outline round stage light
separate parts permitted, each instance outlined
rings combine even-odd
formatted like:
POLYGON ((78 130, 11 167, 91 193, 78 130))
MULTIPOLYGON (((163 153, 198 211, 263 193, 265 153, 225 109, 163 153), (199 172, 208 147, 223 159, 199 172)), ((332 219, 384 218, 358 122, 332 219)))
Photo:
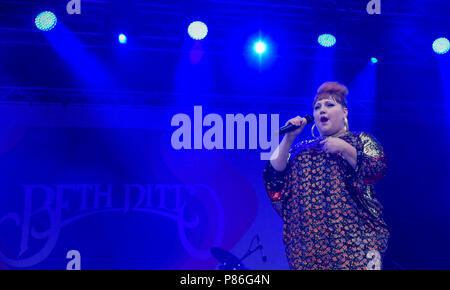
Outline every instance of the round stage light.
POLYGON ((434 41, 432 46, 435 53, 440 54, 444 54, 448 52, 450 48, 450 43, 448 39, 444 37, 440 37, 442 38, 439 38, 434 41))
POLYGON ((188 27, 188 33, 192 39, 193 38, 195 40, 201 40, 205 38, 208 32, 208 28, 207 28, 206 24, 200 21, 193 21, 188 27))
POLYGON ((336 42, 336 38, 333 35, 329 34, 323 34, 318 37, 318 42, 321 46, 326 47, 330 47, 334 46, 336 42))
POLYGON ((372 63, 374 64, 378 62, 378 59, 374 57, 372 57, 371 60, 372 63))
POLYGON ((56 26, 57 20, 57 18, 55 14, 49 11, 44 11, 37 15, 35 19, 35 23, 37 28, 43 31, 48 31, 52 29, 56 26))
POLYGON ((128 43, 127 42, 127 38, 125 34, 120 34, 118 38, 119 43, 124 44, 128 43))
POLYGON ((253 48, 255 52, 261 55, 261 54, 265 53, 267 49, 267 45, 263 42, 261 41, 259 41, 255 43, 253 48))

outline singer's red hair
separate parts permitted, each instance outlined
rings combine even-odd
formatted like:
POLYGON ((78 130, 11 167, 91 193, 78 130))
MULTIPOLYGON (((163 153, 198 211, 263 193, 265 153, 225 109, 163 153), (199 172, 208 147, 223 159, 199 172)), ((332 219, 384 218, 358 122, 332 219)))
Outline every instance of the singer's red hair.
POLYGON ((313 102, 313 107, 315 106, 316 102, 320 100, 329 98, 333 99, 338 103, 342 105, 342 107, 347 108, 347 102, 346 97, 348 94, 348 90, 346 86, 340 83, 336 82, 325 82, 319 87, 316 95, 313 102))

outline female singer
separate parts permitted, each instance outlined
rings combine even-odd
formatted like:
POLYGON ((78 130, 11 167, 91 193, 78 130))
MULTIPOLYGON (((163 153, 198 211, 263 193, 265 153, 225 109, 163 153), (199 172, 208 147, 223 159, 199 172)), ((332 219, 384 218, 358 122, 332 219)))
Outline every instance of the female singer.
POLYGON ((381 269, 383 255, 386 250, 389 236, 388 228, 382 217, 382 208, 375 195, 374 186, 385 174, 387 162, 382 146, 374 137, 365 132, 350 132, 347 119, 348 111, 346 97, 348 90, 344 85, 336 82, 326 82, 320 86, 313 102, 314 125, 312 129, 313 140, 304 141, 292 146, 296 137, 306 125, 306 119, 298 116, 287 121, 286 125, 290 123, 300 127, 286 134, 270 161, 266 165, 263 173, 266 190, 274 208, 284 221, 283 238, 287 259, 291 269, 381 269), (314 127, 317 127, 320 137, 314 137, 314 127))

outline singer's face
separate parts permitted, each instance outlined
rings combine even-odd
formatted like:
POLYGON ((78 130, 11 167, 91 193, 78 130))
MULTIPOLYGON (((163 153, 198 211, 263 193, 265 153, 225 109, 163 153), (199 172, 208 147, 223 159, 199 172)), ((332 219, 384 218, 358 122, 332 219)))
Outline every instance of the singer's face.
POLYGON ((345 124, 344 120, 347 116, 348 112, 347 108, 343 108, 339 103, 337 103, 334 99, 328 98, 317 101, 314 106, 314 119, 316 126, 320 132, 321 136, 328 136, 336 134, 345 131, 345 124))

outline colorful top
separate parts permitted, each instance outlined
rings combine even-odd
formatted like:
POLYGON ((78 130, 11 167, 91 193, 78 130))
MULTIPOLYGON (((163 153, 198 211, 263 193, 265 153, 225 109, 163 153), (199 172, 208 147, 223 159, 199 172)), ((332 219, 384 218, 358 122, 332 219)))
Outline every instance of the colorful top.
POLYGON ((291 269, 380 269, 382 257, 386 250, 389 236, 388 228, 382 217, 382 207, 375 195, 374 186, 386 173, 387 161, 383 148, 373 136, 364 132, 347 132, 339 137, 357 149, 357 164, 355 169, 339 154, 324 153, 320 148, 321 138, 300 142, 292 147, 286 170, 276 171, 268 160, 263 173, 265 187, 274 208, 284 221, 283 238, 287 259, 291 269))

